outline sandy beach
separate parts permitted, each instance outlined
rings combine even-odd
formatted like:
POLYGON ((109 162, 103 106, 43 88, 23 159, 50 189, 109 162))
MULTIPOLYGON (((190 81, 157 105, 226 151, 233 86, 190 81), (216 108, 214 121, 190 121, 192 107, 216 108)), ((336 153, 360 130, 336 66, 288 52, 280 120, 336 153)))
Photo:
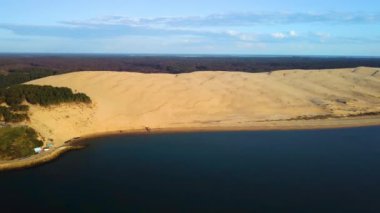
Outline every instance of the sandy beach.
POLYGON ((53 141, 55 147, 64 147, 66 142, 74 138, 114 133, 189 131, 255 130, 332 128, 375 125, 380 125, 380 68, 359 67, 361 68, 325 70, 289 70, 260 73, 210 71, 179 74, 146 74, 126 72, 96 71, 76 72, 44 78, 29 82, 31 84, 69 87, 76 92, 82 92, 91 97, 93 103, 89 105, 81 104, 77 105, 67 104, 47 108, 32 106, 30 112, 30 120, 27 124, 36 130, 45 141, 53 141))

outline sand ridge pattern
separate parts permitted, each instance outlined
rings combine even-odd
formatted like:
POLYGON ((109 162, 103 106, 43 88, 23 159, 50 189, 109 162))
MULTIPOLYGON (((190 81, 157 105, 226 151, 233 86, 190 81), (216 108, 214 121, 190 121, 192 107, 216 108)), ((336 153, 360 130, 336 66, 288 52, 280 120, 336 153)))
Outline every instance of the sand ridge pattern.
POLYGON ((44 78, 29 82, 29 84, 71 87, 76 92, 82 92, 90 96, 93 102, 90 106, 86 105, 63 105, 46 108, 32 106, 29 125, 34 128, 46 139, 53 139, 56 145, 61 145, 66 141, 76 137, 107 132, 128 131, 140 130, 148 127, 153 130, 158 129, 171 129, 234 128, 251 129, 268 127, 273 128, 297 127, 302 128, 324 126, 354 126, 359 117, 364 124, 380 124, 380 69, 376 68, 359 67, 351 69, 317 70, 290 70, 261 73, 228 72, 220 71, 207 71, 179 74, 147 74, 127 72, 95 71, 76 72, 44 78))

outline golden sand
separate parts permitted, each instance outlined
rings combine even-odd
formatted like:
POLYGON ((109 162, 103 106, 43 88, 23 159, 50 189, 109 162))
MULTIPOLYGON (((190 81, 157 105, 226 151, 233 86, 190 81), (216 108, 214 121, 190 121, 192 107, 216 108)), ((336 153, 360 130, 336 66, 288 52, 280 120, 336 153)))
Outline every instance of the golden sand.
POLYGON ((339 126, 351 126, 380 123, 378 116, 372 116, 365 118, 351 118, 355 115, 366 115, 380 113, 380 72, 376 73, 379 68, 364 68, 325 70, 298 70, 278 71, 267 73, 222 72, 215 71, 180 74, 143 74, 139 73, 98 71, 90 72, 77 72, 49 77, 29 82, 31 84, 59 86, 69 87, 78 92, 83 92, 90 96, 93 101, 93 105, 63 105, 49 108, 31 107, 31 126, 37 130, 43 137, 52 139, 58 146, 73 138, 88 135, 110 132, 141 130, 148 126, 151 130, 162 129, 200 129, 204 128, 221 129, 299 128, 339 126))

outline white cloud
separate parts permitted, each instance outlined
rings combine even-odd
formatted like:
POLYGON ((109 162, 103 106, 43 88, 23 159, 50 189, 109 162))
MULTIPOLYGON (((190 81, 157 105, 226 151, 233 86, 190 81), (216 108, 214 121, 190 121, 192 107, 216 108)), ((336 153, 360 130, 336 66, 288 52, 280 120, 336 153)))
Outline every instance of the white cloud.
POLYGON ((264 24, 267 25, 277 25, 300 24, 314 23, 335 24, 380 24, 380 13, 357 13, 353 12, 349 13, 329 12, 321 13, 294 13, 274 12, 258 13, 248 12, 246 13, 237 13, 213 14, 206 16, 194 16, 172 17, 162 17, 148 18, 136 17, 114 16, 105 16, 82 21, 69 21, 63 22, 64 24, 77 25, 96 25, 101 24, 134 26, 157 27, 185 28, 192 27, 208 27, 212 26, 216 27, 221 26, 248 26, 264 24))
POLYGON ((253 33, 244 33, 236 31, 230 30, 226 32, 227 35, 233 37, 234 37, 242 41, 255 41, 257 39, 255 34, 253 33))
POLYGON ((292 37, 297 37, 298 35, 296 31, 292 30, 289 32, 289 35, 292 37))
POLYGON ((288 36, 283 33, 277 32, 276 33, 272 33, 272 37, 278 39, 283 39, 287 37, 288 36))
POLYGON ((292 30, 288 32, 283 33, 285 32, 278 32, 272 33, 272 37, 276 39, 278 39, 293 38, 298 37, 298 33, 296 31, 292 30))
POLYGON ((311 34, 316 37, 321 41, 319 42, 325 42, 331 37, 330 33, 320 32, 316 32, 311 34))
POLYGON ((225 33, 231 36, 239 36, 241 33, 237 31, 231 30, 229 30, 225 33))

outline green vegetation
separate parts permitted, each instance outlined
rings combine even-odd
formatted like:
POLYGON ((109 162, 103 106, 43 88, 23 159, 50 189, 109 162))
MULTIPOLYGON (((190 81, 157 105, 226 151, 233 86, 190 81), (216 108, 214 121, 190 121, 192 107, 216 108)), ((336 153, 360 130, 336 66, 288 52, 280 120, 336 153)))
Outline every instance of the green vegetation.
POLYGON ((32 129, 28 127, 13 127, 15 128, 8 127, 0 128, 0 160, 9 160, 26 157, 34 154, 34 148, 42 146, 43 142, 37 139, 37 133, 32 129))
MULTIPOLYGON (((28 114, 27 116, 26 112, 20 113, 14 112, 10 109, 13 107, 18 107, 20 106, 16 106, 8 107, 0 106, 0 121, 9 122, 17 123, 18 122, 24 121, 29 119, 28 114)), ((22 106, 24 105, 19 105, 22 106)))
POLYGON ((37 104, 42 106, 46 106, 55 105, 62 103, 91 103, 91 99, 86 95, 82 93, 73 93, 71 89, 63 87, 42 86, 32 85, 17 85, 6 88, 0 89, 0 104, 5 103, 10 107, 0 106, 0 121, 11 122, 19 122, 24 121, 29 119, 27 113, 29 109, 29 105, 22 105, 23 101, 33 105, 37 104))
POLYGON ((27 105, 13 105, 9 107, 9 110, 15 112, 28 112, 29 110, 29 106, 27 105))
POLYGON ((60 104, 63 103, 91 103, 91 99, 86 95, 82 93, 74 93, 70 88, 46 86, 28 85, 17 85, 17 84, 43 77, 56 74, 56 73, 50 70, 30 69, 24 70, 11 70, 5 75, 0 75, 0 160, 9 160, 26 157, 34 154, 34 148, 43 146, 43 142, 38 139, 36 131, 28 127, 11 127, 6 123, 18 123, 29 119, 28 114, 29 106, 22 103, 27 103, 33 105, 47 106, 60 104))
POLYGON ((56 105, 62 103, 75 102, 90 103, 91 99, 86 95, 82 93, 78 93, 74 94, 71 89, 63 87, 42 86, 34 85, 16 85, 0 90, 0 100, 2 100, 10 106, 20 105, 24 100, 31 104, 38 104, 42 106, 56 105))
POLYGON ((12 85, 23 83, 36 79, 54 75, 56 74, 56 71, 51 70, 42 68, 26 68, 22 69, 11 69, 9 70, 7 75, 1 75, 0 73, 0 88, 5 88, 12 85))

